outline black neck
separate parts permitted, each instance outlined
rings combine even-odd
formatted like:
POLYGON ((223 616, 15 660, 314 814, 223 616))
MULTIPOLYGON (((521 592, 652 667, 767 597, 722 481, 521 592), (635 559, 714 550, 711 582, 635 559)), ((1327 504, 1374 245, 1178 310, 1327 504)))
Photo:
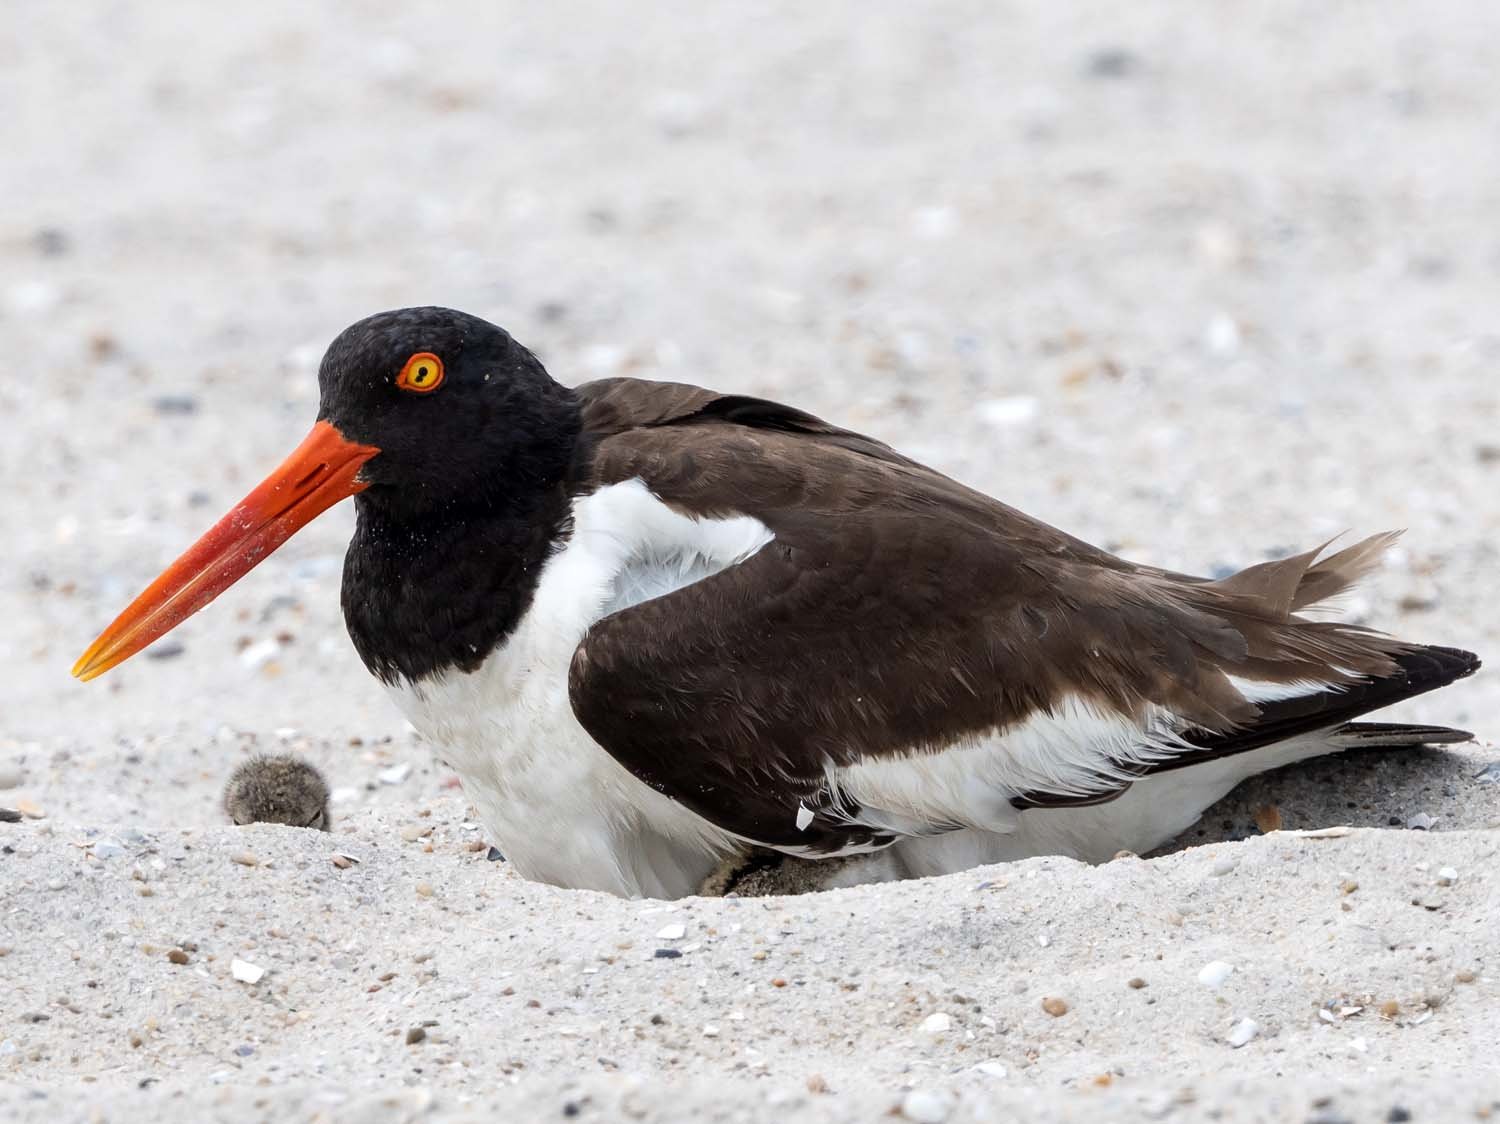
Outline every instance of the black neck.
POLYGON ((446 508, 418 516, 397 513, 364 495, 356 496, 357 526, 346 556, 342 588, 342 605, 348 631, 365 666, 384 682, 421 679, 442 671, 472 672, 509 636, 531 603, 542 567, 556 544, 570 533, 571 489, 561 481, 525 497, 464 509, 446 508))

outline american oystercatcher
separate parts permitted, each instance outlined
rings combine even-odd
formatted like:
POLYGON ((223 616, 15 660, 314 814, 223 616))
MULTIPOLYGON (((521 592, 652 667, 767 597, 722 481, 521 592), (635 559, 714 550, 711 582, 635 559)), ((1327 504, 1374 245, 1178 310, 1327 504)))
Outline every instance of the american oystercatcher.
POLYGON ((412 722, 455 768, 494 839, 524 876, 560 885, 666 898, 694 892, 724 857, 751 845, 809 858, 871 853, 871 877, 926 875, 1049 852, 1098 862, 1122 849, 1143 852, 1176 835, 1244 777, 1308 757, 1352 748, 1460 741, 1469 735, 1445 728, 1353 723, 1352 718, 1472 674, 1477 657, 1305 615, 1369 571, 1393 536, 1377 536, 1326 557, 1320 548, 1211 581, 1131 563, 1062 533, 862 436, 776 402, 675 384, 614 377, 567 389, 503 329, 455 310, 418 308, 376 314, 337 336, 321 362, 319 418, 303 445, 126 608, 79 660, 74 675, 94 679, 204 606, 328 506, 353 495, 359 515, 343 573, 342 608, 357 652, 412 722))

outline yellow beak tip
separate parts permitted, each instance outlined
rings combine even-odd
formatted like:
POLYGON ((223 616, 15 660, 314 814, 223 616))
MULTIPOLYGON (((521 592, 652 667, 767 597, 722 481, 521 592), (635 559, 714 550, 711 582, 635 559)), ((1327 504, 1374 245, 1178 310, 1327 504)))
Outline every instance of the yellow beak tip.
POLYGON ((70 673, 73 677, 85 682, 97 677, 105 668, 96 668, 93 649, 91 649, 78 659, 72 667, 70 673))

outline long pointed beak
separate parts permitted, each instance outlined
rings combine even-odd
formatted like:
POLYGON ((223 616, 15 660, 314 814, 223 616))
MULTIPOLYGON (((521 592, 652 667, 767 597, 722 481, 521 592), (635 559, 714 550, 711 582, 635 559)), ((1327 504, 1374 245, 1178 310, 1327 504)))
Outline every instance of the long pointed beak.
POLYGON ((205 606, 283 544, 295 532, 331 506, 369 486, 356 478, 360 469, 380 449, 347 440, 332 424, 320 420, 297 449, 272 473, 156 579, 100 635, 71 669, 74 677, 90 681, 141 650, 205 606))

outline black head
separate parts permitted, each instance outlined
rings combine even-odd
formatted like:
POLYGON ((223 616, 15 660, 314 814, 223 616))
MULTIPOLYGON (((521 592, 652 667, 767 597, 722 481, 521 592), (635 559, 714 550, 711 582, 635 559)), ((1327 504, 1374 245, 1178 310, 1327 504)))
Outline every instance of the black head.
POLYGON ((361 515, 346 563, 345 602, 365 614, 350 627, 378 640, 438 628, 445 643, 407 644, 406 661, 362 643, 361 653, 384 674, 393 668, 414 673, 459 663, 489 649, 525 604, 511 573, 530 574, 567 522, 567 478, 578 448, 582 414, 574 393, 552 381, 536 358, 493 324, 441 307, 381 313, 348 327, 330 346, 320 368, 321 401, 318 420, 298 447, 116 618, 74 666, 74 674, 86 680, 101 675, 205 606, 321 512, 354 495, 361 515), (449 594, 457 589, 472 598, 468 632, 461 628, 449 594), (486 599, 495 582, 510 595, 501 614, 486 599))
POLYGON ((358 498, 394 514, 417 514, 456 507, 487 506, 523 499, 555 484, 566 471, 581 424, 573 393, 552 380, 536 357, 501 328, 471 315, 440 307, 418 307, 380 313, 351 325, 331 343, 320 365, 320 420, 331 423, 350 441, 380 449, 360 470, 359 479, 370 486, 358 498))

